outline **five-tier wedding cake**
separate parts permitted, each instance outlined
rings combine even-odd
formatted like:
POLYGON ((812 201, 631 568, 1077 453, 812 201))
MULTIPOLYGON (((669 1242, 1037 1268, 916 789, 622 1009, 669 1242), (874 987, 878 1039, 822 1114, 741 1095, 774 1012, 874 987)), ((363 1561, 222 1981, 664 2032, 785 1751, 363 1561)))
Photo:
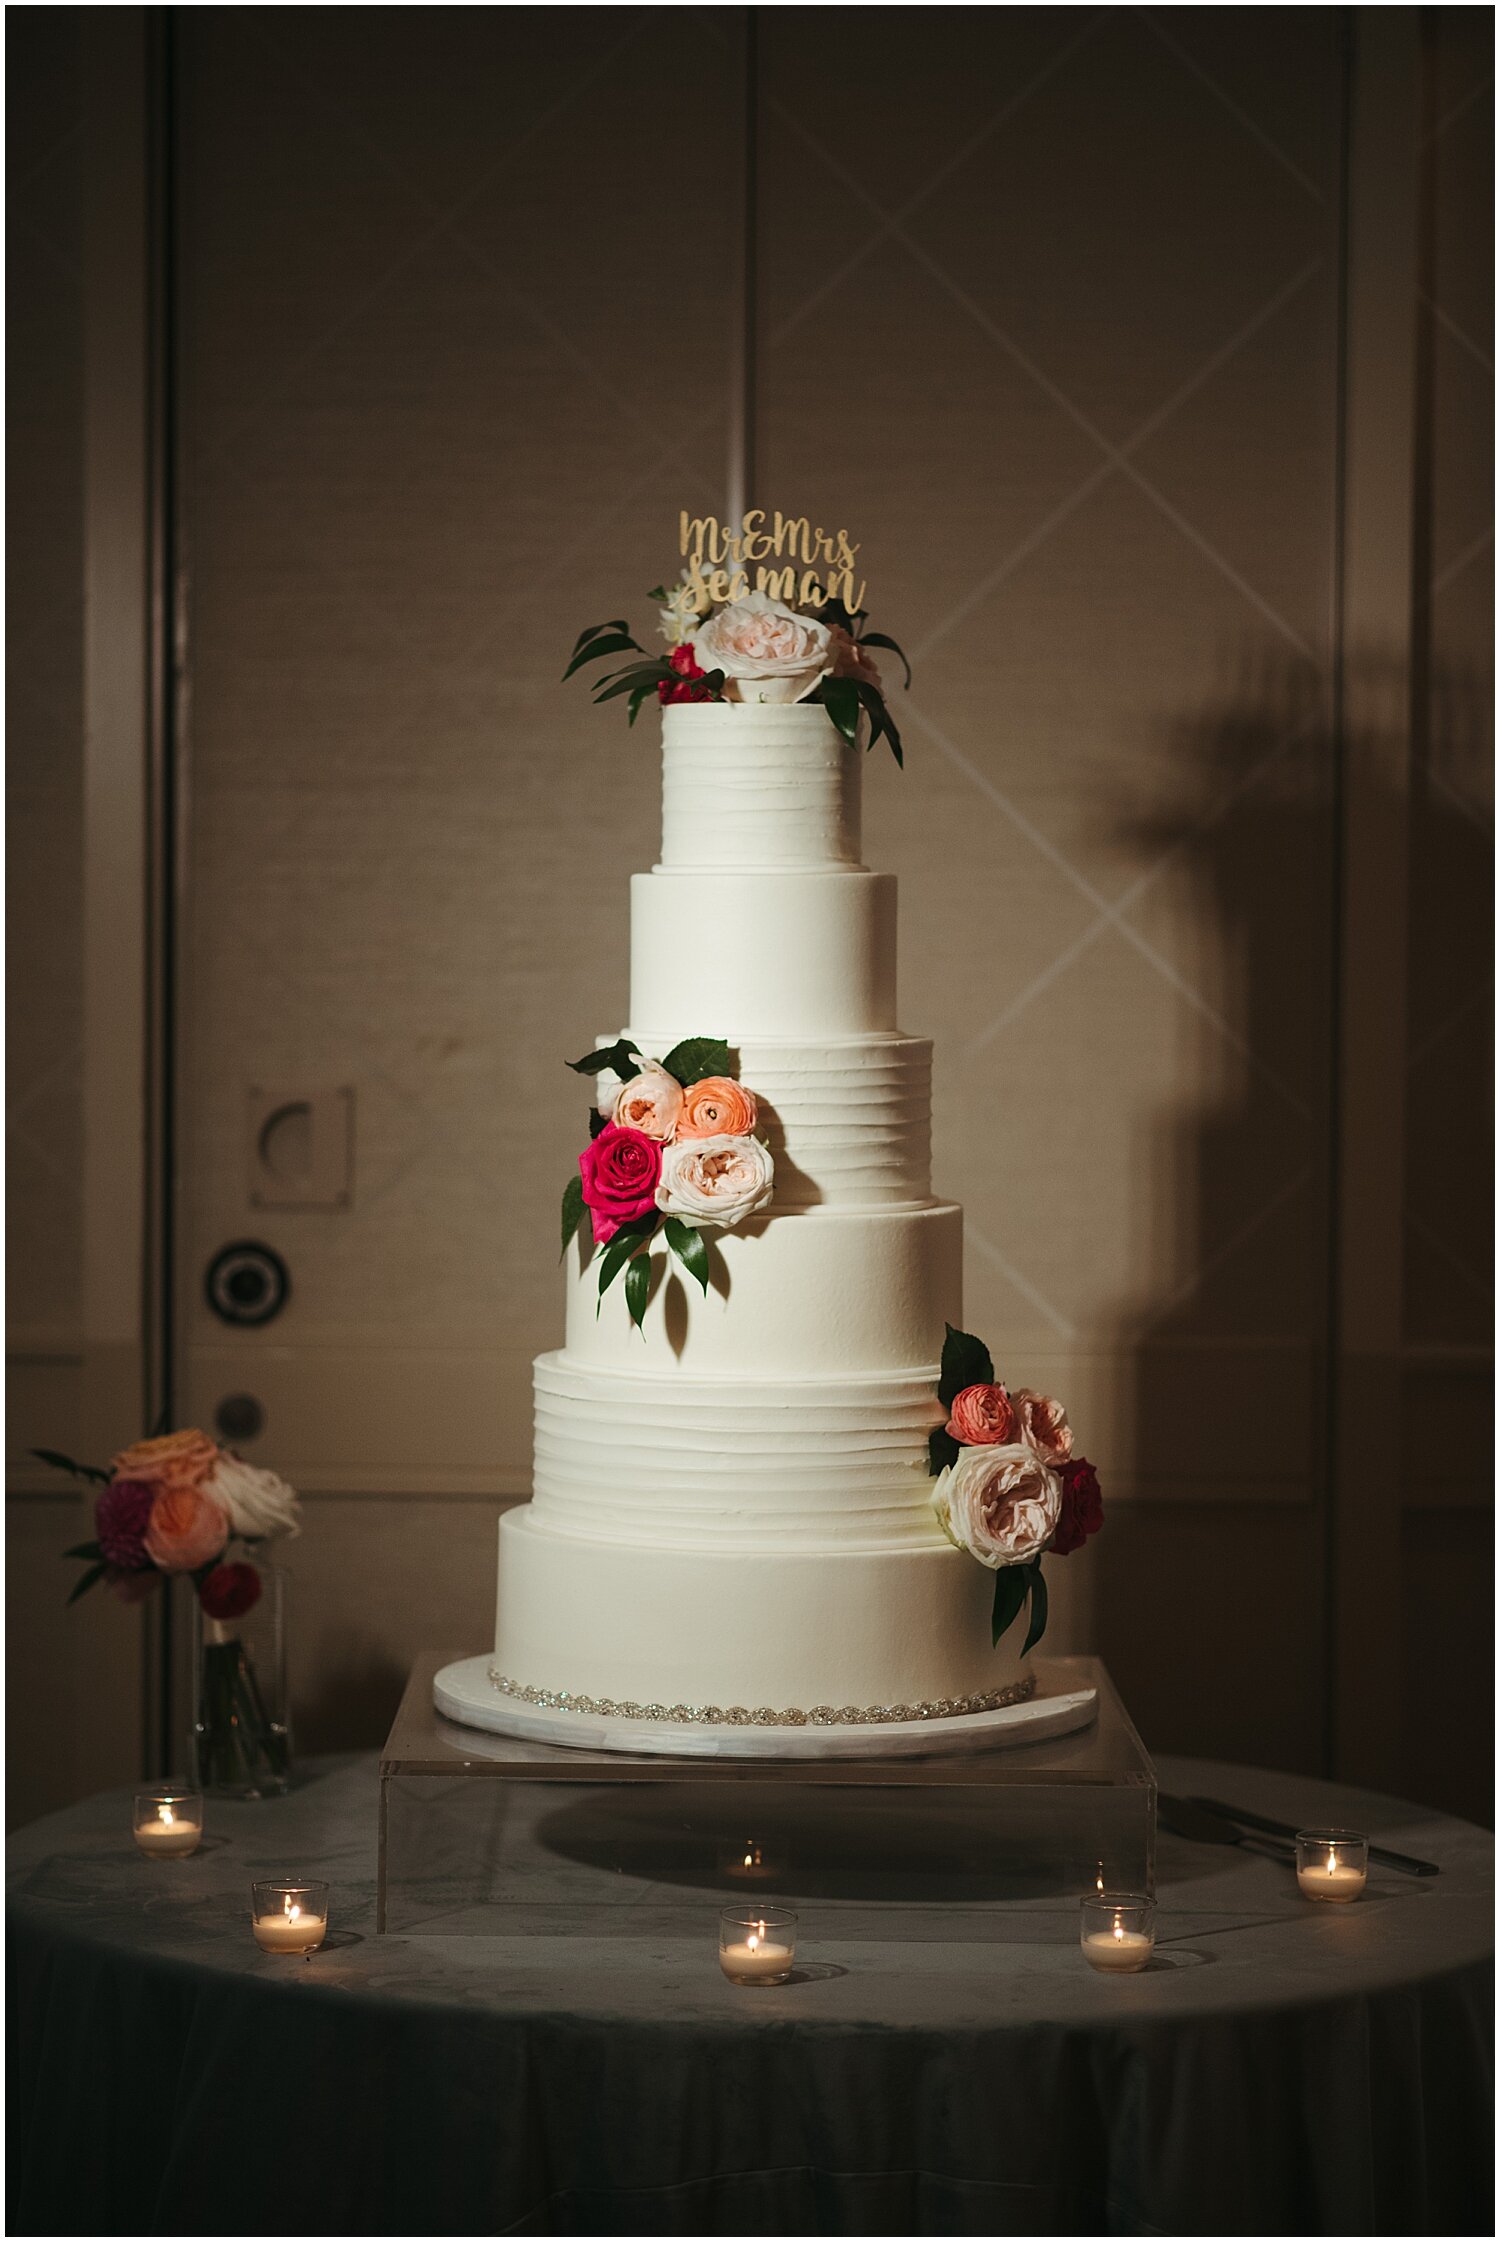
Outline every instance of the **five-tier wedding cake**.
POLYGON ((727 1040, 776 1164, 773 1206, 717 1236, 706 1291, 664 1258, 637 1329, 615 1293, 601 1299, 585 1246, 570 1248, 565 1347, 537 1360, 534 1500, 501 1520, 494 1686, 529 1702, 685 1720, 866 1721, 992 1708, 1025 1691, 1017 1644, 991 1642, 991 1576, 945 1536, 930 1502, 929 1435, 941 1423, 937 1355, 945 1325, 961 1321, 961 1210, 930 1193, 930 1045, 897 1027, 896 883, 861 860, 861 760, 820 705, 672 705, 663 711, 663 834, 660 864, 631 881, 631 1045, 658 1058, 706 1028, 727 1040))

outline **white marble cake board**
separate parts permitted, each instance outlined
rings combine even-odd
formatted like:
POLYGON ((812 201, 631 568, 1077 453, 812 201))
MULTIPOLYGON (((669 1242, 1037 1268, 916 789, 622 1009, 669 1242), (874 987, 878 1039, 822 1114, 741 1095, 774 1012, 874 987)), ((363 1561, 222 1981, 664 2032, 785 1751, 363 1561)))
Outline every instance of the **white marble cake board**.
POLYGON ((1091 1688, 1035 1698, 989 1712, 893 1724, 802 1727, 711 1726, 593 1715, 534 1706, 498 1692, 488 1676, 493 1656, 486 1654, 451 1663, 436 1674, 433 1686, 436 1710, 457 1723, 530 1742, 591 1750, 681 1757, 780 1760, 864 1760, 883 1758, 954 1756, 1036 1741, 1080 1728, 1096 1717, 1097 1691, 1091 1688))

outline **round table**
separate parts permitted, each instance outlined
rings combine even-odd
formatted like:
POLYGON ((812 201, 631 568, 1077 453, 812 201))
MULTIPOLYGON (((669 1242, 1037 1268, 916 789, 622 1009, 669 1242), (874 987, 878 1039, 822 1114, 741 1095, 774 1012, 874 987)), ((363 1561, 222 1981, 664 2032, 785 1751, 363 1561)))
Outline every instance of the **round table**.
POLYGON ((1214 1796, 1296 1824, 1350 1825, 1442 1867, 1431 1880, 1375 1871, 1365 1900, 1349 1908, 1302 1901, 1287 1868, 1249 1854, 1161 1837, 1157 1960, 1145 1974, 1101 1978, 1080 1958, 1075 1907, 1059 1900, 1021 1909, 1002 1944, 970 1942, 935 1909, 914 1909, 873 1940, 867 1919, 804 1903, 797 1981, 773 1990, 732 1987, 717 1970, 713 1895, 676 1935, 623 1936, 606 1903, 562 1936, 375 1936, 376 1761, 374 1755, 310 1762, 285 1800, 209 1806, 209 1839, 190 1862, 147 1860, 133 1850, 126 1793, 89 1799, 12 1837, 10 1870, 10 2232, 34 2234, 957 2233, 1491 2233, 1491 1840, 1487 1832, 1400 1802, 1285 1775, 1171 1759, 1157 1763, 1163 1791, 1214 1796), (249 1936, 249 1880, 294 1870, 331 1882, 331 1943, 305 1963, 262 1955, 249 1936))

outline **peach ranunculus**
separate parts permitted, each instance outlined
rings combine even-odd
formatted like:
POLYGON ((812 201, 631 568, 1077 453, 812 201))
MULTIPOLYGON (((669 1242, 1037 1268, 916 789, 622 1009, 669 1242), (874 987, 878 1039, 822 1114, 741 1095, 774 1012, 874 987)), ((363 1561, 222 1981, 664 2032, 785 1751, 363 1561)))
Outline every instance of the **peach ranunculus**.
POLYGON ((731 1078, 707 1077, 689 1086, 683 1093, 676 1134, 681 1139, 747 1135, 755 1128, 758 1110, 755 1096, 731 1078))
POLYGON ((1074 1436, 1062 1404, 1051 1397, 1021 1388, 1010 1397, 1019 1428, 1019 1436, 1049 1469, 1057 1470, 1072 1457, 1074 1436))
POLYGON ((772 1196, 775 1166, 767 1149, 754 1136, 724 1135, 678 1141, 665 1152, 655 1202, 663 1214, 696 1228, 708 1225, 730 1227, 761 1210, 772 1196))
POLYGON ((610 1116, 619 1126, 631 1128, 662 1143, 670 1142, 678 1129, 684 1093, 676 1079, 655 1063, 650 1063, 616 1092, 610 1116))
POLYGON ((963 1389, 954 1397, 946 1427, 948 1434, 963 1446, 993 1445, 1013 1442, 1017 1437, 1015 1413, 1004 1385, 977 1383, 963 1389))
POLYGON ((947 1538, 991 1570, 1029 1562, 1043 1552, 1058 1526, 1061 1512, 1060 1480, 1027 1445, 1009 1444, 968 1448, 936 1480, 930 1500, 947 1538))
POLYGON ((758 591, 725 606, 697 631, 691 644, 703 673, 722 672, 726 679, 726 698, 749 703, 791 703, 805 698, 830 669, 830 627, 758 591))
POLYGON ((159 1486, 200 1486, 215 1467, 220 1453, 216 1444, 199 1429, 187 1429, 132 1444, 112 1459, 111 1477, 159 1486))
POLYGON ((145 1552, 160 1570, 171 1573, 192 1572, 220 1555, 229 1537, 229 1518, 219 1503, 192 1483, 163 1483, 154 1503, 144 1540, 145 1552))

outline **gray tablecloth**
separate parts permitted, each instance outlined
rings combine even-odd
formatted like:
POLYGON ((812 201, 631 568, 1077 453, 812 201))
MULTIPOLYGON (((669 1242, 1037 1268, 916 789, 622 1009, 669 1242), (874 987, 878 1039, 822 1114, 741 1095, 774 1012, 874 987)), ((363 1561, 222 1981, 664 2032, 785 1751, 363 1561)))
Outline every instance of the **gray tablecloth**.
POLYGON ((315 1763, 291 1797, 257 1806, 211 1805, 211 1841, 190 1864, 147 1862, 131 1846, 126 1796, 106 1795, 38 1823, 10 1842, 10 2234, 946 2233, 1491 2233, 1491 1841, 1486 1833, 1397 1802, 1263 1772, 1164 1762, 1164 1788, 1223 1796, 1286 1820, 1361 1827, 1443 1865, 1428 1882, 1381 1873, 1356 1909, 1309 1906, 1282 1867, 1162 1838, 1158 1961, 1147 1974, 1104 1980, 1081 1962, 1073 1907, 1038 1903, 978 1941, 967 1914, 917 1907, 872 1931, 868 1911, 805 1902, 798 1981, 779 1989, 737 1990, 718 1973, 714 1900, 633 1938, 602 1913, 567 1935, 374 1936, 376 1765, 373 1757, 315 1763), (335 1938, 305 1964, 261 1956, 248 1935, 248 1881, 293 1868, 330 1879, 335 1938))

